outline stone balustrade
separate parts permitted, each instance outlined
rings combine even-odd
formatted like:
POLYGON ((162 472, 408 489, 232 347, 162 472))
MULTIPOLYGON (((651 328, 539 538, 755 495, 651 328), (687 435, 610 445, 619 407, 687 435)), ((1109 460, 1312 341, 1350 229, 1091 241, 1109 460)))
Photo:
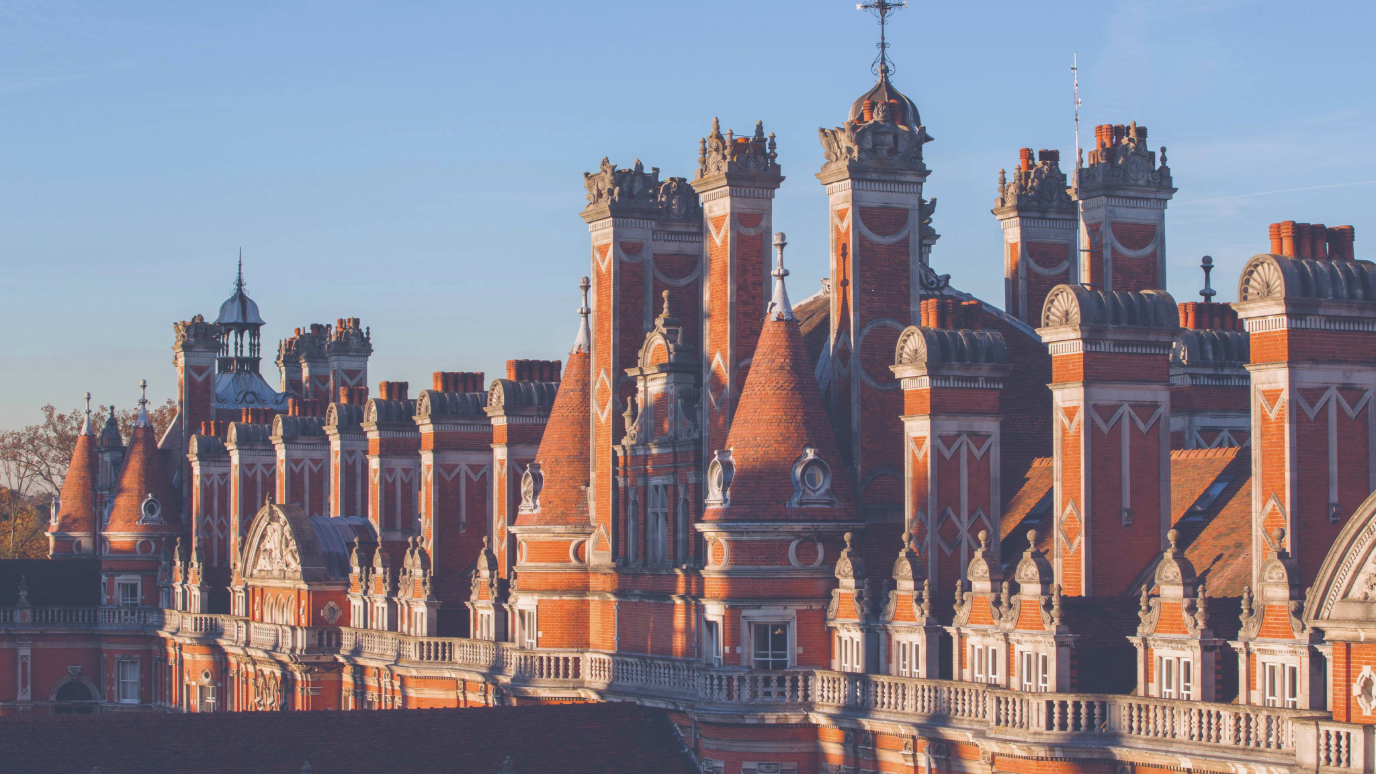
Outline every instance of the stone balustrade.
POLYGON ((964 682, 814 670, 767 671, 708 666, 681 659, 561 650, 522 650, 514 644, 472 639, 406 636, 393 632, 333 627, 301 627, 257 622, 228 615, 195 614, 144 608, 34 608, 0 608, 0 629, 35 628, 138 629, 179 639, 216 640, 219 644, 283 654, 331 656, 421 668, 432 667, 475 673, 515 691, 572 691, 591 699, 630 699, 648 697, 700 713, 805 712, 872 718, 974 733, 992 741, 1095 747, 1111 745, 1164 753, 1333 772, 1366 772, 1373 762, 1373 727, 1332 722, 1327 714, 1312 711, 1114 695, 1029 693, 964 682))

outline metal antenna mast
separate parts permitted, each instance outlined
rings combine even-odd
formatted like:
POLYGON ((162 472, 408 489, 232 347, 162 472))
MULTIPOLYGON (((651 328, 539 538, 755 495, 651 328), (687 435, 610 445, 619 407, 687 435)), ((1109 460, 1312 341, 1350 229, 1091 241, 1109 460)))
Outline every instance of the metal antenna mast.
MULTIPOLYGON (((1077 241, 1080 245, 1077 255, 1080 264, 1087 260, 1091 249, 1086 240, 1086 232, 1083 220, 1083 210, 1080 204, 1078 192, 1078 182, 1083 163, 1082 151, 1080 143, 1080 110, 1082 103, 1078 90, 1078 52, 1073 52, 1072 67, 1074 120, 1075 130, 1075 166, 1073 188, 1073 193, 1077 210, 1077 241)), ((1083 264, 1075 267, 1076 271, 1080 273, 1083 279, 1083 264)))
POLYGON ((906 0, 866 0, 856 5, 857 10, 865 10, 876 16, 881 27, 881 40, 876 46, 880 52, 878 56, 872 64, 872 72, 881 77, 886 77, 894 70, 888 65, 887 58, 886 25, 888 16, 908 6, 906 0))
POLYGON ((1075 139, 1076 159, 1076 167, 1078 168, 1082 165, 1080 139, 1080 118, 1079 114, 1082 103, 1078 93, 1078 55, 1076 51, 1073 55, 1073 61, 1071 69, 1073 80, 1074 106, 1075 139))

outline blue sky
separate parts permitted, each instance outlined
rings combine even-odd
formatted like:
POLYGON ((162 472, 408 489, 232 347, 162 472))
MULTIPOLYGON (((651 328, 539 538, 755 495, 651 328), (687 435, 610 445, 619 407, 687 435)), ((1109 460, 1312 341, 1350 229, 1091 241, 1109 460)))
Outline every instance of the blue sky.
MULTIPOLYGON (((851 101, 869 86, 877 26, 845 0, 642 2, 298 2, 286 3, 0 2, 0 328, 7 332, 0 392, 0 428, 31 423, 43 402, 75 407, 88 389, 99 403, 133 404, 142 377, 159 400, 174 392, 171 322, 216 311, 230 289, 236 255, 242 246, 248 284, 268 323, 264 339, 274 343, 297 326, 356 315, 373 329, 372 377, 427 385, 434 370, 482 370, 494 378, 507 358, 563 358, 576 331, 577 279, 589 270, 581 175, 606 155, 624 167, 638 158, 668 175, 692 176, 698 141, 716 114, 724 127, 747 132, 758 118, 776 135, 786 180, 775 202, 775 225, 789 234, 793 297, 811 294, 825 270, 825 195, 813 176, 822 160, 815 129, 840 123, 851 101)), ((961 287, 1002 305, 1001 235, 990 212, 999 168, 1015 165, 1018 147, 1059 148, 1070 159, 1073 137, 1069 63, 1079 51, 1085 144, 1095 123, 1139 121, 1168 152, 1178 192, 1167 213, 1169 289, 1179 301, 1198 297, 1200 255, 1214 255, 1222 300, 1232 300, 1241 263, 1267 247, 1266 224, 1281 219, 1356 225, 1358 257, 1367 254, 1376 186, 1371 3, 1106 0, 1092 3, 915 3, 890 25, 896 84, 916 101, 934 142, 927 146, 928 195, 940 198, 933 265, 961 287)))

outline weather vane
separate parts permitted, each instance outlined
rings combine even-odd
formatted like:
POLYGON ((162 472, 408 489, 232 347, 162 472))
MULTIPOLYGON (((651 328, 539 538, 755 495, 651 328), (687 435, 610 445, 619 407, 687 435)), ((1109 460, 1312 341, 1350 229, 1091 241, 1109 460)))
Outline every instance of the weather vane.
POLYGON ((867 0, 856 5, 857 10, 863 10, 868 11, 878 19, 881 29, 881 40, 876 46, 880 52, 872 64, 872 72, 881 77, 886 77, 894 71, 887 61, 886 25, 888 16, 907 6, 906 0, 867 0))

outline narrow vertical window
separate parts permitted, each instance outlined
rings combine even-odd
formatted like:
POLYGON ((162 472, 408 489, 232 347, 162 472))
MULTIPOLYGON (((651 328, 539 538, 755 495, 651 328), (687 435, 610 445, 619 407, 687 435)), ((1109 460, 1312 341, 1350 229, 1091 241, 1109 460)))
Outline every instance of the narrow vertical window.
POLYGON ((1049 656, 1042 653, 1039 657, 1039 691, 1046 692, 1050 691, 1049 682, 1049 656))
POLYGON ((140 666, 138 661, 130 659, 117 662, 118 696, 118 702, 125 704, 139 704, 140 692, 139 688, 140 666))
POLYGON ((1289 665, 1285 667, 1285 682, 1284 705, 1287 708, 1298 708, 1298 699, 1299 693, 1298 678, 1299 670, 1297 666, 1289 665))

